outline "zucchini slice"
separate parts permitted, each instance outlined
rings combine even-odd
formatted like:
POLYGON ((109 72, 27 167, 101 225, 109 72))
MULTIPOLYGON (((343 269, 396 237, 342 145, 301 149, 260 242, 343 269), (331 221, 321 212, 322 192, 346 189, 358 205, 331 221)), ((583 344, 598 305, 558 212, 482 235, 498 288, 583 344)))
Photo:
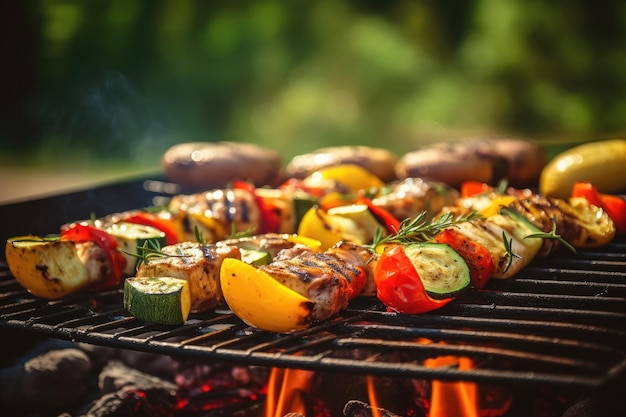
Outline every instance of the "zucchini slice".
POLYGON ((127 261, 127 265, 123 273, 130 277, 135 274, 137 264, 139 258, 132 254, 138 254, 139 248, 143 247, 147 241, 151 241, 159 247, 166 246, 166 236, 164 232, 152 226, 120 221, 107 227, 106 231, 116 238, 119 247, 127 261))
POLYGON ((130 314, 139 319, 148 322, 169 325, 178 325, 186 323, 191 307, 191 296, 187 280, 171 277, 130 277, 125 280, 124 287, 123 303, 124 307, 130 314))
POLYGON ((455 297, 469 287, 471 281, 469 267, 463 258, 448 244, 440 243, 425 242, 408 245, 405 249, 405 253, 411 261, 421 280, 428 295, 435 299, 443 299, 455 297))

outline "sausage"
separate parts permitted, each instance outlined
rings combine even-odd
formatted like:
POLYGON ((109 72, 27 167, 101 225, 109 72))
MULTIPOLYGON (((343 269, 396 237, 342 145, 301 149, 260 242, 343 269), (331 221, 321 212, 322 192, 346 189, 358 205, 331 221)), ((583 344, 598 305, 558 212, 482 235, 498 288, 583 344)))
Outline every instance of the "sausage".
POLYGON ((250 182, 257 186, 277 186, 282 180, 283 160, 277 151, 251 143, 221 141, 219 142, 189 142, 176 144, 168 149, 162 157, 161 164, 165 178, 188 188, 200 190, 219 188, 225 188, 234 179, 239 179, 250 182))
POLYGON ((411 151, 402 156, 396 165, 396 175, 400 178, 418 177, 443 182, 453 187, 460 187, 463 182, 470 180, 483 182, 494 185, 502 179, 507 179, 510 185, 520 187, 535 185, 543 168, 547 162, 547 155, 544 149, 534 140, 504 137, 494 138, 471 138, 455 141, 438 143, 411 151))

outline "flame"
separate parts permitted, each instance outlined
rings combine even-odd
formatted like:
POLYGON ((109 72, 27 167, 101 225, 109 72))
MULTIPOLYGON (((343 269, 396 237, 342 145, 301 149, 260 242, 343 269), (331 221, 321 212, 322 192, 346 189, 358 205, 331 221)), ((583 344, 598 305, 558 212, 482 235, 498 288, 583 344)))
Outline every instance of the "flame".
POLYGON ((306 403, 303 397, 303 393, 307 392, 314 372, 302 370, 273 368, 268 381, 268 388, 266 402, 265 417, 281 417, 288 413, 295 413, 306 414, 306 403))
MULTIPOLYGON (((480 417, 478 401, 477 386, 475 383, 462 381, 456 382, 432 381, 432 388, 429 417, 480 417)), ((467 357, 444 356, 425 360, 424 365, 428 367, 454 366, 461 370, 468 370, 473 368, 473 361, 467 357)))
POLYGON ((366 382, 367 384, 367 388, 368 398, 371 409, 372 417, 381 417, 381 413, 379 409, 378 401, 375 390, 374 379, 372 376, 367 376, 366 382))

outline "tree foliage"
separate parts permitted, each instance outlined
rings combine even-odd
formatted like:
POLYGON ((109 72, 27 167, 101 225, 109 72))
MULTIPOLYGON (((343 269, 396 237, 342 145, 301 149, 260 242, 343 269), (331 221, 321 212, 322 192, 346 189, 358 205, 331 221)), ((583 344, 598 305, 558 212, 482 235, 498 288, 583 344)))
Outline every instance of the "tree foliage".
POLYGON ((322 146, 334 144, 362 144, 388 147, 399 154, 425 143, 472 134, 508 133, 545 141, 562 140, 580 141, 621 133, 626 106, 626 49, 622 44, 626 29, 626 6, 620 2, 510 0, 426 1, 278 1, 112 0, 108 1, 34 0, 11 6, 2 37, 19 40, 9 61, 13 64, 3 79, 10 84, 2 102, 7 108, 0 121, 3 145, 54 157, 70 150, 83 152, 87 159, 111 158, 152 161, 176 142, 196 140, 228 140, 257 142, 279 149, 286 158, 322 146))

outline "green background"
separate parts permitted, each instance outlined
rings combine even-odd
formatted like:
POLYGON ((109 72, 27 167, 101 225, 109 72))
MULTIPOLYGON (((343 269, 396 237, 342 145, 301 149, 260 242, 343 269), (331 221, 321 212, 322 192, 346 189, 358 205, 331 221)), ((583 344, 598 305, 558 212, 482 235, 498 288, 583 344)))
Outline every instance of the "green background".
POLYGON ((254 142, 278 149, 285 158, 323 146, 341 144, 360 144, 387 147, 399 155, 422 144, 480 134, 506 134, 534 138, 550 146, 622 135, 626 113, 626 2, 509 0, 430 1, 336 1, 242 1, 142 0, 79 1, 40 0, 3 2, 0 21, 3 50, 0 128, 0 160, 30 164, 92 166, 110 164, 156 167, 162 153, 175 142, 228 140, 254 142))

